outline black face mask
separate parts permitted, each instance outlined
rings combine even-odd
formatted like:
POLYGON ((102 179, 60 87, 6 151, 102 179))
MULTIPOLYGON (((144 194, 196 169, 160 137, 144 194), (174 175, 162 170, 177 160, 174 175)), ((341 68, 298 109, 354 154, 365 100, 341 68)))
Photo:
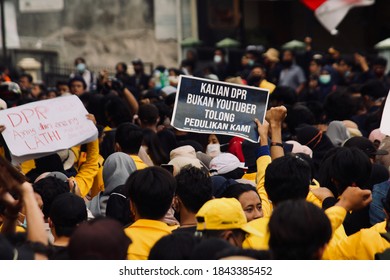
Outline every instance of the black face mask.
POLYGON ((294 63, 291 61, 282 61, 282 65, 286 68, 292 67, 290 66, 294 63))

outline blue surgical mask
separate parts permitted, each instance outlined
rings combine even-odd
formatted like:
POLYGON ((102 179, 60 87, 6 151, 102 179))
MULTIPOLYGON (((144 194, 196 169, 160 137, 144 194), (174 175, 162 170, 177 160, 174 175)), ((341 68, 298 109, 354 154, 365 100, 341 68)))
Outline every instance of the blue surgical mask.
POLYGON ((248 66, 253 66, 255 62, 253 61, 255 60, 249 59, 248 62, 248 66))
POLYGON ((344 75, 346 78, 350 76, 351 72, 350 71, 346 71, 344 75))
POLYGON ((331 80, 331 75, 329 74, 323 74, 319 76, 319 82, 322 84, 328 84, 331 80))
POLYGON ((84 63, 80 63, 76 65, 76 69, 79 73, 83 73, 86 69, 86 65, 84 63))

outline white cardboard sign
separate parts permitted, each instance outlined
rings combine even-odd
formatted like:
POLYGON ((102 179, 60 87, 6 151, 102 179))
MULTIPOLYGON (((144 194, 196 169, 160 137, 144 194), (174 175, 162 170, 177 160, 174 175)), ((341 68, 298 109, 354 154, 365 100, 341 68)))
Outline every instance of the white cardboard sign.
POLYGON ((0 124, 5 125, 6 129, 2 134, 8 146, 14 161, 21 162, 25 160, 37 158, 84 143, 92 141, 96 139, 98 134, 96 127, 91 120, 88 120, 86 116, 88 113, 83 104, 77 96, 66 96, 47 100, 34 102, 8 109, 0 111, 0 124))

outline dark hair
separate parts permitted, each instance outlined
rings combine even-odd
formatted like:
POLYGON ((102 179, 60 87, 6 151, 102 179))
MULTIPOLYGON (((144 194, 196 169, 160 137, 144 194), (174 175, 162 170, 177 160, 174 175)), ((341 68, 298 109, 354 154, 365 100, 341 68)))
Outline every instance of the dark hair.
POLYGON ((162 164, 165 164, 169 162, 169 158, 162 147, 162 146, 157 134, 152 130, 150 129, 144 129, 142 130, 143 134, 143 145, 147 146, 148 149, 147 152, 154 165, 158 166, 162 164))
POLYGON ((342 120, 350 119, 355 112, 355 103, 353 99, 347 90, 347 89, 338 87, 334 92, 332 92, 326 96, 324 106, 324 108, 328 121, 337 120, 343 121, 342 120))
POLYGON ((270 96, 270 103, 277 105, 281 104, 288 105, 292 105, 296 103, 298 98, 293 88, 286 86, 277 86, 274 91, 270 96))
POLYGON ((386 67, 387 65, 387 60, 385 58, 381 57, 378 57, 374 59, 372 63, 372 65, 378 65, 386 67))
POLYGON ((24 74, 21 74, 19 78, 23 78, 24 77, 28 79, 29 83, 32 83, 33 82, 33 78, 31 74, 27 73, 22 73, 24 74))
POLYGON ((139 118, 141 121, 143 123, 147 125, 152 125, 156 124, 159 116, 159 111, 157 107, 155 105, 151 104, 144 104, 139 107, 138 114, 139 118))
POLYGON ((151 248, 150 253, 148 259, 151 260, 189 260, 191 256, 193 250, 195 246, 199 243, 201 239, 189 233, 183 232, 168 235, 163 237, 151 248))
POLYGON ((68 183, 61 180, 55 177, 46 177, 33 184, 34 192, 38 193, 41 197, 43 202, 43 206, 42 211, 46 219, 49 216, 51 205, 55 198, 59 195, 70 191, 68 183))
POLYGON ((127 68, 128 68, 126 63, 124 62, 120 62, 116 64, 118 65, 116 66, 121 65, 125 73, 126 71, 127 73, 127 68))
POLYGON ((128 189, 129 197, 131 201, 136 207, 139 214, 142 218, 156 220, 161 219, 167 212, 171 205, 174 194, 176 190, 176 181, 173 176, 166 170, 160 167, 150 167, 140 170, 138 170, 131 174, 125 185, 128 189))
POLYGON ((60 237, 63 236, 70 237, 77 225, 82 222, 87 220, 87 209, 84 201, 81 197, 69 192, 58 195, 51 204, 49 216, 54 225, 56 235, 60 237))
POLYGON ((196 260, 217 260, 218 258, 217 256, 227 250, 228 250, 235 247, 228 242, 222 239, 218 238, 211 238, 209 239, 202 239, 200 243, 196 245, 191 256, 191 259, 196 260))
POLYGON ((257 194, 258 194, 256 188, 249 184, 237 183, 238 184, 233 184, 228 186, 224 193, 223 192, 222 197, 231 198, 235 198, 238 200, 240 196, 244 193, 251 191, 253 191, 257 194))
POLYGON ((79 76, 76 75, 75 77, 71 78, 68 82, 69 89, 72 86, 73 82, 78 81, 82 83, 83 85, 83 87, 84 91, 87 87, 87 85, 83 77, 79 76))
POLYGON ((309 108, 302 104, 295 104, 291 109, 290 107, 289 113, 286 118, 286 122, 289 129, 292 134, 295 134, 295 128, 303 124, 312 125, 316 124, 315 123, 315 117, 313 113, 311 112, 309 108))
POLYGON ((204 203, 212 199, 212 182, 210 176, 205 172, 200 169, 193 166, 185 166, 180 170, 179 174, 175 177, 177 182, 177 188, 176 193, 183 203, 186 208, 193 213, 197 213, 204 203))
POLYGON ((86 62, 84 58, 82 57, 77 57, 74 62, 75 66, 76 65, 81 62, 82 63, 84 63, 85 65, 86 62))
POLYGON ((244 249, 236 247, 234 247, 222 251, 222 252, 216 254, 217 259, 228 258, 226 257, 242 256, 258 260, 271 260, 271 255, 269 251, 265 250, 244 249))
POLYGON ((345 189, 353 184, 359 187, 363 187, 368 183, 372 168, 371 162, 368 156, 361 150, 355 147, 340 147, 331 151, 323 161, 320 166, 320 171, 319 182, 321 186, 329 188, 333 192, 336 197, 344 192, 345 189))
POLYGON ((332 230, 330 222, 323 210, 312 204, 303 200, 290 200, 280 203, 273 212, 268 225, 270 234, 269 245, 274 259, 293 259, 297 260, 316 259, 322 258, 317 252, 328 243, 332 234, 332 230))
POLYGON ((108 125, 112 127, 116 127, 120 125, 121 123, 130 122, 132 121, 132 114, 129 108, 123 101, 120 97, 116 96, 108 96, 103 99, 105 105, 104 106, 104 112, 106 116, 107 122, 108 125))
POLYGON ((118 143, 122 151, 123 152, 127 154, 138 154, 140 148, 142 143, 143 138, 143 134, 142 129, 134 124, 130 123, 123 123, 117 127, 115 135, 115 142, 118 143))
POLYGON ((275 205, 283 201, 290 199, 304 199, 308 196, 310 182, 312 177, 310 165, 301 157, 297 155, 291 154, 276 159, 270 163, 266 169, 265 176, 265 188, 269 198, 275 205))
POLYGON ((122 228, 122 226, 119 222, 109 218, 102 217, 80 224, 75 230, 70 239, 68 247, 69 256, 71 260, 127 260, 127 255, 128 247, 131 243, 130 238, 125 233, 122 228))

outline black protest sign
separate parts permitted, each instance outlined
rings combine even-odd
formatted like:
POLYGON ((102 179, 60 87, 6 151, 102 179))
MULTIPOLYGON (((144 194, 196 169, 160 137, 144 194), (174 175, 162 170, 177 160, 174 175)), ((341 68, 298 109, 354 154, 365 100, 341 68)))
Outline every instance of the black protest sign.
POLYGON ((264 119, 268 101, 269 91, 265 89, 198 78, 187 76, 181 76, 178 87, 172 119, 171 123, 176 129, 184 131, 203 133, 211 133, 238 136, 253 142, 258 142, 259 138, 254 120, 256 117, 262 122, 264 119))

